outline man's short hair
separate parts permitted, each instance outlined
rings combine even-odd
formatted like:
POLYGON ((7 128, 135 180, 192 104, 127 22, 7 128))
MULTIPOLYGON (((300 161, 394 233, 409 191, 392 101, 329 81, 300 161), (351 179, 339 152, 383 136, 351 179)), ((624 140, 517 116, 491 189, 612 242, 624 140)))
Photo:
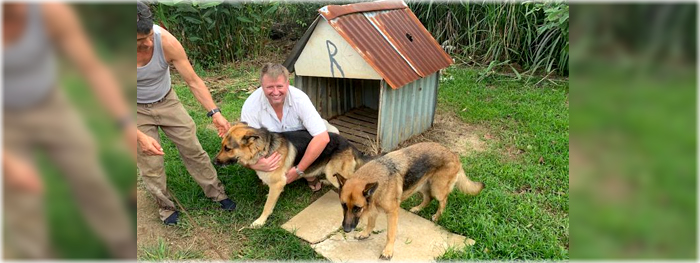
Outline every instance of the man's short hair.
POLYGON ((262 68, 260 78, 261 84, 263 76, 267 76, 273 79, 277 79, 280 75, 284 76, 285 80, 288 81, 289 73, 289 71, 282 65, 278 63, 265 63, 262 68))
POLYGON ((153 27, 153 21, 152 14, 148 5, 141 1, 137 1, 137 34, 149 34, 153 27))

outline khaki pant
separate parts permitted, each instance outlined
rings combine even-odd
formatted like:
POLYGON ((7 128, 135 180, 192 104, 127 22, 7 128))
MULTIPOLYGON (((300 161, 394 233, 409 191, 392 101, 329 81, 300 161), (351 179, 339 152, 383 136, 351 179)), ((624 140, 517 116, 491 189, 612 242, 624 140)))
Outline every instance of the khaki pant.
MULTIPOLYGON (((137 126, 140 131, 160 142, 158 128, 160 128, 164 133, 176 146, 188 172, 203 190, 206 196, 214 201, 220 201, 227 198, 223 185, 219 180, 208 154, 204 151, 196 136, 196 127, 194 122, 188 114, 179 100, 175 92, 171 90, 164 100, 157 103, 137 105, 137 126)), ((161 221, 165 219, 177 210, 175 204, 171 201, 166 189, 166 176, 164 168, 164 157, 156 155, 147 155, 142 152, 139 145, 137 165, 147 189, 155 198, 159 207, 159 214, 161 221)))
MULTIPOLYGON (((125 207, 106 175, 100 164, 96 145, 87 127, 60 89, 54 89, 45 101, 26 110, 15 111, 3 110, 3 138, 4 150, 29 163, 34 163, 34 150, 42 150, 57 167, 68 183, 79 208, 89 225, 106 244, 113 257, 136 259, 136 244, 133 226, 130 221, 125 207)), ((53 258, 52 248, 49 238, 44 195, 31 193, 5 186, 3 203, 5 239, 6 257, 44 259, 53 258)))

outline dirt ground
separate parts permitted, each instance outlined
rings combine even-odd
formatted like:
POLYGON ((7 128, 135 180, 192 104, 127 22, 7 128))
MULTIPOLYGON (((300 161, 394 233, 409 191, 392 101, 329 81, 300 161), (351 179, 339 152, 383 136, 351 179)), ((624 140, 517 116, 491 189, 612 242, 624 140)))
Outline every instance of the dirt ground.
POLYGON ((468 156, 474 153, 486 151, 486 144, 485 140, 490 140, 494 138, 482 127, 475 125, 471 125, 462 121, 453 113, 438 109, 435 115, 433 126, 421 134, 413 137, 399 144, 399 148, 403 148, 421 142, 436 142, 449 147, 453 151, 461 156, 468 156), (482 136, 479 134, 485 134, 482 136))
MULTIPOLYGON (((224 235, 215 233, 204 227, 191 230, 199 233, 193 234, 187 233, 188 231, 177 226, 165 226, 160 220, 158 216, 158 209, 155 201, 139 180, 137 191, 137 246, 138 244, 137 256, 140 258, 144 257, 144 248, 154 247, 158 245, 159 239, 163 239, 167 247, 172 251, 202 251, 205 259, 219 259, 217 252, 202 238, 206 236, 210 237, 218 241, 212 243, 219 252, 225 257, 231 256, 232 252, 237 246, 231 242, 230 238, 224 235), (204 233, 199 232, 204 230, 204 233)), ((188 220, 183 213, 179 220, 188 220)))

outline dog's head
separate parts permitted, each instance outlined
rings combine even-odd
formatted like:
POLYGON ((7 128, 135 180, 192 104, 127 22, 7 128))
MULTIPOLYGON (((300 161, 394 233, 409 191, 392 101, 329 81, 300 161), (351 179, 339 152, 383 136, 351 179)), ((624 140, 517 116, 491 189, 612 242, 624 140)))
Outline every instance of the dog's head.
POLYGON ((238 162, 244 165, 250 165, 256 163, 262 155, 262 150, 265 149, 266 142, 264 141, 269 140, 269 132, 264 129, 256 129, 249 126, 244 122, 238 122, 230 128, 222 140, 221 144, 221 148, 219 152, 214 158, 213 162, 217 165, 224 165, 233 164, 238 162))
POLYGON ((368 183, 366 181, 354 178, 347 180, 340 174, 335 174, 339 183, 339 195, 344 217, 342 224, 345 232, 350 232, 355 229, 362 215, 371 203, 371 199, 378 186, 377 182, 368 183))

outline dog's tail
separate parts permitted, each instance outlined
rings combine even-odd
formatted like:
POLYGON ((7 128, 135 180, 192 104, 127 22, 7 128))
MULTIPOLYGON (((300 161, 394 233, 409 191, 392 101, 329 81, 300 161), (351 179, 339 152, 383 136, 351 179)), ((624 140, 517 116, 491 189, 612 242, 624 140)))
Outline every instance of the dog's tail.
POLYGON ((476 195, 480 193, 483 189, 485 186, 485 184, 481 182, 477 182, 471 181, 464 171, 460 166, 460 170, 457 176, 456 187, 462 192, 466 194, 472 195, 476 195))

